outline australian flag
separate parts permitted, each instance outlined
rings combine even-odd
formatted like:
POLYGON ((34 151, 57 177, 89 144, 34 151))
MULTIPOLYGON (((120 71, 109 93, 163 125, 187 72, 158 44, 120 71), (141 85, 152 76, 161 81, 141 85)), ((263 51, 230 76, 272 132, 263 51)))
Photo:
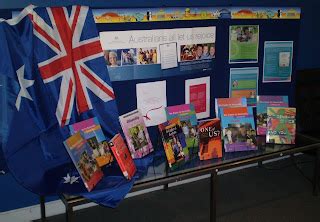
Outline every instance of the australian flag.
MULTIPOLYGON (((107 139, 111 139, 119 130, 118 113, 115 101, 115 97, 108 74, 93 16, 88 7, 79 6, 44 8, 29 6, 22 11, 18 16, 10 20, 0 20, 0 75, 4 76, 6 84, 6 107, 7 111, 6 120, 8 127, 2 134, 3 150, 6 162, 10 171, 20 184, 32 191, 39 194, 56 194, 68 191, 79 192, 86 191, 81 184, 76 189, 67 187, 63 182, 64 177, 75 169, 63 144, 64 140, 70 136, 68 125, 92 117, 98 117, 107 139)), ((123 181, 121 176, 120 181, 113 180, 112 184, 122 188, 122 194, 118 192, 114 200, 111 193, 110 200, 114 203, 128 192, 132 184, 123 181)))

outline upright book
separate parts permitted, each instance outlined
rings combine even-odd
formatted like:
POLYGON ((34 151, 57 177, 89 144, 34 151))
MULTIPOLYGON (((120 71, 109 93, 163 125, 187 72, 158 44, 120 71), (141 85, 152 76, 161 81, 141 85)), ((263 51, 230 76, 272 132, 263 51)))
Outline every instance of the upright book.
POLYGON ((267 128, 266 141, 267 143, 284 144, 295 144, 296 128, 296 108, 292 108, 272 107, 268 107, 267 110, 267 128))
POLYGON ((72 135, 80 131, 82 131, 84 137, 87 141, 93 151, 93 156, 96 160, 99 166, 101 167, 110 163, 113 161, 113 157, 107 141, 97 118, 95 117, 70 125, 69 128, 72 135))
POLYGON ((82 179, 87 190, 90 192, 101 179, 103 177, 103 173, 95 160, 93 152, 89 145, 79 131, 73 135, 66 140, 64 144, 72 160, 82 179))
POLYGON ((109 144, 112 151, 124 176, 128 179, 130 180, 134 175, 136 171, 136 167, 128 149, 128 148, 124 140, 120 134, 116 134, 110 141, 109 144))
POLYGON ((288 107, 288 96, 257 96, 257 119, 256 117, 257 125, 257 135, 266 135, 267 127, 267 107, 288 107))
POLYGON ((181 104, 183 105, 170 106, 165 108, 168 121, 169 120, 179 117, 182 126, 182 130, 185 136, 187 147, 186 151, 185 149, 184 151, 185 155, 185 160, 191 159, 198 156, 198 152, 199 150, 198 146, 197 125, 197 119, 195 109, 193 104, 181 104))
POLYGON ((162 139, 163 145, 168 162, 169 167, 174 169, 185 163, 185 155, 184 150, 185 150, 187 146, 186 147, 185 137, 182 130, 182 126, 180 121, 179 118, 176 118, 169 120, 166 122, 159 125, 158 126, 162 139))
POLYGON ((133 110, 135 111, 130 112, 119 117, 121 125, 131 153, 132 158, 140 158, 148 154, 153 151, 153 147, 144 121, 142 115, 139 110, 133 110))
POLYGON ((202 121, 200 122, 198 127, 199 135, 200 146, 199 155, 200 160, 206 160, 214 158, 218 158, 222 157, 222 149, 221 134, 221 130, 220 119, 216 118, 216 119, 202 121))
POLYGON ((226 107, 246 107, 247 105, 247 99, 244 97, 240 98, 216 98, 215 101, 215 110, 216 118, 221 118, 220 113, 220 109, 226 107))
POLYGON ((226 152, 242 151, 255 150, 257 149, 257 144, 255 126, 252 107, 235 107, 233 108, 225 108, 221 109, 221 122, 223 135, 224 147, 226 152))

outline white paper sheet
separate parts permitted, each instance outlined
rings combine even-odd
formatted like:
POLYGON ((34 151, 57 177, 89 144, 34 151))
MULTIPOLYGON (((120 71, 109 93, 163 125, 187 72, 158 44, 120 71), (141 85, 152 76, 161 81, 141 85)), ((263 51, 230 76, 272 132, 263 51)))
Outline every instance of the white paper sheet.
POLYGON ((209 77, 205 77, 199 78, 186 80, 185 83, 185 102, 186 104, 193 103, 193 104, 195 108, 197 119, 199 119, 206 118, 210 116, 210 77, 208 76, 209 77))
POLYGON ((141 83, 136 85, 137 107, 141 112, 144 118, 147 127, 152 126, 158 125, 166 121, 165 107, 167 106, 166 91, 166 81, 156 81, 158 82, 141 83))
POLYGON ((168 43, 162 44, 159 45, 160 52, 161 68, 162 69, 166 69, 173 68, 178 66, 178 62, 177 57, 178 57, 177 52, 177 43, 175 42, 172 43, 168 43))

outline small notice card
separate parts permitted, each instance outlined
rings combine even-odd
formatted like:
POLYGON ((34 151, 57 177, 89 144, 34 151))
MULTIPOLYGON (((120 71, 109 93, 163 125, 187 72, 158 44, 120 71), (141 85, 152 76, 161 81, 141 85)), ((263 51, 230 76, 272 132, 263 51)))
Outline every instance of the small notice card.
POLYGON ((178 66, 177 53, 177 43, 175 42, 171 43, 169 43, 161 44, 159 46, 160 50, 161 68, 162 69, 166 69, 173 68, 178 66))

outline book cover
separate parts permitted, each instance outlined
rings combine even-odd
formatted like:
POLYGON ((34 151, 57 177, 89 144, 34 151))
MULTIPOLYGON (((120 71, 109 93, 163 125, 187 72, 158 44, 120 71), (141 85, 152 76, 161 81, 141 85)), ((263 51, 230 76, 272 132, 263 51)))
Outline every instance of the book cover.
POLYGON ((127 141, 130 152, 133 159, 138 158, 140 158, 148 154, 153 151, 153 148, 148 132, 141 113, 139 110, 135 110, 131 112, 130 112, 119 117, 120 123, 127 141))
POLYGON ((221 134, 221 130, 220 119, 217 118, 215 119, 203 121, 200 122, 198 127, 199 135, 199 144, 200 149, 199 152, 199 156, 200 160, 206 160, 214 158, 218 158, 222 157, 222 149, 221 134))
POLYGON ((284 144, 295 144, 296 126, 296 108, 271 107, 268 107, 267 110, 267 128, 266 141, 267 143, 284 144))
POLYGON ((107 141, 103 132, 100 124, 97 118, 95 117, 70 125, 69 128, 72 135, 80 131, 82 131, 84 137, 87 141, 91 148, 92 148, 94 157, 100 167, 107 165, 113 161, 113 157, 107 141))
POLYGON ((88 191, 91 191, 95 186, 103 177, 103 173, 95 160, 93 152, 89 145, 79 131, 73 135, 66 140, 64 144, 70 156, 84 183, 84 184, 88 191))
POLYGON ((129 180, 133 177, 136 171, 136 167, 130 153, 128 148, 124 140, 120 134, 116 134, 110 141, 109 144, 112 151, 115 157, 124 176, 129 180))
POLYGON ((179 118, 176 118, 169 120, 166 122, 159 125, 158 126, 162 139, 163 145, 168 162, 169 167, 174 169, 181 165, 185 164, 185 156, 184 152, 186 148, 185 136, 184 135, 182 130, 182 126, 180 121, 179 118))
POLYGON ((226 107, 246 107, 247 105, 247 99, 244 97, 240 97, 242 98, 216 98, 215 101, 215 110, 216 118, 221 118, 220 113, 220 109, 226 107))
POLYGON ((184 151, 186 161, 193 158, 198 156, 199 147, 198 145, 197 124, 197 119, 195 109, 193 104, 181 104, 183 105, 179 105, 166 107, 166 111, 167 119, 170 120, 175 118, 179 118, 182 126, 182 130, 185 136, 187 147, 184 151))
POLYGON ((257 120, 256 118, 257 124, 257 135, 266 135, 267 127, 267 107, 288 107, 288 96, 257 96, 257 120))
POLYGON ((221 122, 223 139, 224 143, 224 147, 226 152, 242 151, 255 150, 257 149, 257 145, 255 125, 253 114, 253 110, 252 107, 235 107, 231 108, 227 107, 221 109, 221 122))

